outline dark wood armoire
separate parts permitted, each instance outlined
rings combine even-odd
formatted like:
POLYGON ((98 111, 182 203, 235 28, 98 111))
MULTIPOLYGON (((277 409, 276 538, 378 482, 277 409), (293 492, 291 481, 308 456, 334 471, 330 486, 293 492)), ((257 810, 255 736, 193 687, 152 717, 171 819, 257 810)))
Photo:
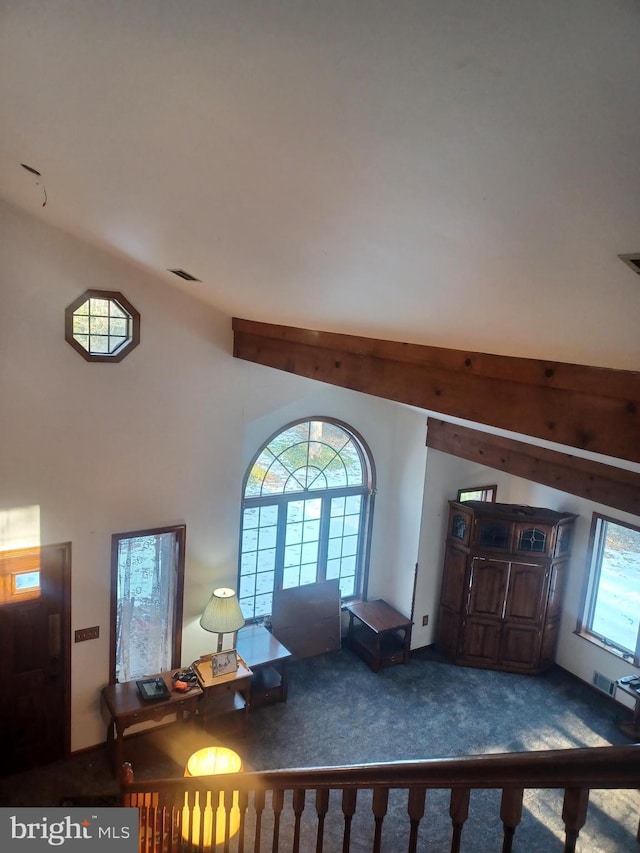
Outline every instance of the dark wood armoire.
POLYGON ((450 502, 436 644, 440 650, 456 664, 530 674, 540 672, 553 663, 559 628, 562 600, 575 515, 542 508, 478 501, 450 502))

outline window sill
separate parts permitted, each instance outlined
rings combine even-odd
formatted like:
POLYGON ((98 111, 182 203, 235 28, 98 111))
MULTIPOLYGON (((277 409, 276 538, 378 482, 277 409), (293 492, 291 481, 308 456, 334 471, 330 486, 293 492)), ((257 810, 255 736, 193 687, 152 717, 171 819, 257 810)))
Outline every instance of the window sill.
POLYGON ((583 630, 576 629, 573 633, 577 636, 583 639, 615 657, 620 659, 633 666, 637 666, 639 664, 634 660, 634 656, 630 654, 624 653, 613 646, 607 644, 598 638, 590 634, 583 630))

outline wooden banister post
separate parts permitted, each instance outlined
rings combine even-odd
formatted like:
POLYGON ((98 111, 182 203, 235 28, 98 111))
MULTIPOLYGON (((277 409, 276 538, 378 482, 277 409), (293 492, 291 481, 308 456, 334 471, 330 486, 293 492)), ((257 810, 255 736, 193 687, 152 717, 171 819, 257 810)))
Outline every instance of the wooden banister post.
POLYGON ((375 788, 373 792, 372 803, 372 809, 374 816, 375 825, 373 853, 380 853, 382 836, 382 826, 384 818, 387 813, 389 792, 389 788, 375 788))
POLYGON ((590 792, 588 788, 566 788, 563 805, 562 818, 565 825, 565 844, 564 849, 565 853, 574 853, 579 833, 586 821, 589 797, 590 792))
POLYGON ((418 831, 420 822, 425 813, 426 788, 422 787, 410 787, 408 797, 407 811, 410 819, 410 835, 408 849, 409 853, 414 853, 417 849, 418 831))
POLYGON ((274 815, 272 853, 278 853, 279 847, 280 821, 284 803, 284 790, 280 788, 272 790, 272 808, 274 815))
POLYGON ((324 841, 324 825, 325 819, 329 806, 329 788, 323 788, 316 791, 316 810, 318 818, 318 823, 316 849, 316 853, 322 853, 324 841))
POLYGON ((470 788, 463 788, 461 789, 452 789, 451 794, 449 811, 453 827, 451 846, 451 853, 459 853, 460 849, 462 829, 468 817, 470 797, 470 788))
POLYGON ((256 823, 254 845, 254 853, 260 853, 261 847, 261 837, 262 817, 266 802, 265 789, 262 787, 258 787, 254 793, 254 807, 256 815, 256 823))
POLYGON ((511 853, 513 842, 514 833, 521 820, 522 812, 523 788, 504 788, 502 792, 500 815, 503 825, 503 842, 502 853, 511 853))
POLYGON ((350 847, 350 836, 352 819, 356 809, 357 795, 357 788, 344 788, 342 798, 342 809, 344 817, 343 853, 349 853, 350 847))
POLYGON ((305 788, 296 788, 293 792, 292 805, 295 817, 293 845, 292 850, 293 853, 298 853, 300 842, 300 828, 301 816, 305 806, 305 788))

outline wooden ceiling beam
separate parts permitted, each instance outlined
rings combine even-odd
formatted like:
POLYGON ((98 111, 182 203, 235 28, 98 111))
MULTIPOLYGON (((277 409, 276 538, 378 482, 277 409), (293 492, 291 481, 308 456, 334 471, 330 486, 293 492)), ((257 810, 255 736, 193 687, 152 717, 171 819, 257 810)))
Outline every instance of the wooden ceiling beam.
POLYGON ((538 360, 454 350, 282 326, 233 318, 235 357, 331 384, 422 408, 437 413, 491 426, 614 457, 640 463, 640 373, 538 360))
POLYGON ((427 418, 427 446, 513 475, 635 515, 640 517, 640 475, 634 472, 567 454, 442 421, 434 418, 427 418))

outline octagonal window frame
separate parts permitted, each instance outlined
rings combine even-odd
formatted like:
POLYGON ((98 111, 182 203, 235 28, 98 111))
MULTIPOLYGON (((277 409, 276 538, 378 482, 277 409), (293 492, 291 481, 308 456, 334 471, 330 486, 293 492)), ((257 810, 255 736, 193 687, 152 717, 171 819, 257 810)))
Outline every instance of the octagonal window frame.
MULTIPOLYGON (((140 314, 121 292, 113 291, 88 289, 65 309, 65 339, 85 360, 95 362, 119 362, 129 354, 140 342, 140 314), (90 348, 92 337, 103 339, 120 338, 124 339, 111 352, 88 348, 75 337, 87 337, 90 348), (91 303, 86 314, 79 313, 79 309, 92 300, 108 301, 109 307, 106 313, 91 314, 91 303), (86 333, 77 331, 75 320, 83 317, 88 318, 88 327, 86 333), (91 331, 92 319, 106 321, 106 331, 91 331), (117 334, 118 328, 113 325, 124 322, 124 330, 117 334), (117 310, 111 315, 111 306, 115 306, 117 310)), ((96 329, 101 325, 96 321, 96 329)))

